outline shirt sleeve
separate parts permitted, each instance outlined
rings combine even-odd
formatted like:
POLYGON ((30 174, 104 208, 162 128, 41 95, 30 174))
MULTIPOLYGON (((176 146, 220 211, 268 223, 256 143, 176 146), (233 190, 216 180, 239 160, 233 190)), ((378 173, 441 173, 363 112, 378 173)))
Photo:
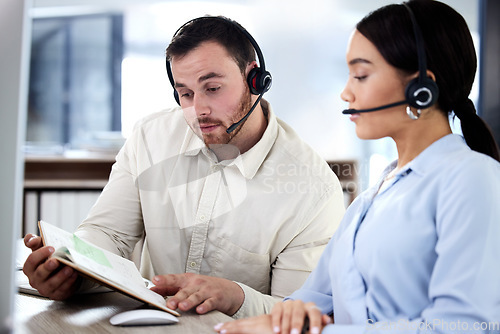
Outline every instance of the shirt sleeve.
MULTIPOLYGON (((488 322, 500 320, 500 271, 498 264, 500 256, 500 226, 499 222, 500 212, 500 164, 483 155, 483 159, 476 159, 471 163, 461 164, 447 173, 443 178, 436 210, 436 230, 438 239, 435 250, 437 257, 429 284, 428 292, 431 303, 421 314, 421 321, 434 324, 436 333, 448 333, 452 331, 445 325, 456 326, 460 323, 469 330, 488 322)), ((482 332, 488 334, 488 330, 482 332)))
POLYGON ((136 243, 142 238, 144 227, 142 220, 142 214, 139 195, 137 186, 135 185, 134 154, 135 139, 133 137, 128 140, 123 148, 117 155, 115 164, 113 165, 109 180, 95 204, 91 209, 88 216, 80 225, 75 234, 83 239, 88 240, 97 245, 116 254, 126 258, 130 258, 136 243))
POLYGON ((291 299, 292 300, 301 300, 305 302, 314 302, 321 310, 322 314, 331 314, 333 311, 332 294, 330 273, 329 269, 330 257, 333 251, 334 239, 331 239, 320 258, 316 267, 308 277, 300 289, 295 290, 292 294, 285 298, 285 300, 291 299))
POLYGON ((235 319, 237 319, 255 316, 270 312, 275 303, 282 300, 282 298, 279 298, 268 295, 263 294, 256 290, 244 284, 239 282, 235 282, 241 287, 244 293, 245 297, 244 301, 242 305, 238 311, 232 316, 235 319))

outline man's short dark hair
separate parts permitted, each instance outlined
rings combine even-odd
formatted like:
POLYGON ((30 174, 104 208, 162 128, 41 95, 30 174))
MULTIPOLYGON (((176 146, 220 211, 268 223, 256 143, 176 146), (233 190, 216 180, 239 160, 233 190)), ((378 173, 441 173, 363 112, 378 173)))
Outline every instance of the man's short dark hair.
POLYGON ((212 16, 205 16, 190 21, 183 25, 176 33, 166 51, 167 60, 171 61, 173 57, 179 56, 183 56, 199 46, 203 42, 211 41, 216 42, 225 47, 230 56, 235 60, 242 73, 244 73, 248 64, 255 60, 255 51, 250 41, 240 29, 244 29, 237 22, 222 16, 210 17, 212 16))

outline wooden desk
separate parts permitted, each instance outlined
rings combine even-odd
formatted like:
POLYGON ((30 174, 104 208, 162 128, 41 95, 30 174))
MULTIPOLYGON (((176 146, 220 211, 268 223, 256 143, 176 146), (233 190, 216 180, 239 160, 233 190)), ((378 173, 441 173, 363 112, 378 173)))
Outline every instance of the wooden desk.
POLYGON ((231 317, 217 311, 211 312, 205 315, 199 315, 193 312, 181 312, 180 322, 176 324, 153 326, 136 326, 128 327, 112 326, 109 322, 110 317, 121 312, 142 307, 142 303, 115 292, 79 296, 63 302, 59 301, 53 301, 45 298, 19 293, 15 298, 15 322, 14 333, 49 333, 53 334, 60 333, 146 333, 150 334, 159 333, 180 333, 185 334, 214 333, 213 328, 217 323, 231 321, 231 317))

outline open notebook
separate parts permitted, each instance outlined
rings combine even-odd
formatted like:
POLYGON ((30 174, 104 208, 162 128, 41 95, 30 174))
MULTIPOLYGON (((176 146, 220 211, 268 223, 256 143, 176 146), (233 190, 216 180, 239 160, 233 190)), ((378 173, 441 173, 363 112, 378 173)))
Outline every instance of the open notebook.
POLYGON ((100 284, 177 316, 181 316, 179 313, 167 307, 164 297, 147 288, 144 280, 133 262, 108 251, 81 239, 75 235, 59 228, 44 221, 40 221, 39 226, 44 245, 54 247, 55 251, 51 256, 56 258, 61 262, 73 268, 78 271, 84 276, 96 281, 100 284))

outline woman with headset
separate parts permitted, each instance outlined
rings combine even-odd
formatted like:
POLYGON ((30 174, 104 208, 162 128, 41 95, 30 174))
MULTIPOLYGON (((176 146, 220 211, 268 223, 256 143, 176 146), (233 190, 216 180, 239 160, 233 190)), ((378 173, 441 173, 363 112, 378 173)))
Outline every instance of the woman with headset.
POLYGON ((341 96, 352 108, 344 111, 354 121, 358 138, 365 139, 392 138, 397 145, 398 159, 387 167, 377 184, 363 193, 352 203, 316 267, 302 287, 273 308, 271 314, 218 325, 214 329, 221 333, 298 333, 307 327, 309 333, 358 333, 369 332, 500 333, 500 241, 500 168, 498 148, 489 129, 477 115, 472 101, 468 98, 476 71, 476 55, 470 33, 462 16, 449 6, 433 0, 416 0, 383 7, 369 14, 358 23, 349 43, 346 57, 350 75, 341 96), (449 122, 450 115, 460 118, 463 137, 452 133, 449 122))

